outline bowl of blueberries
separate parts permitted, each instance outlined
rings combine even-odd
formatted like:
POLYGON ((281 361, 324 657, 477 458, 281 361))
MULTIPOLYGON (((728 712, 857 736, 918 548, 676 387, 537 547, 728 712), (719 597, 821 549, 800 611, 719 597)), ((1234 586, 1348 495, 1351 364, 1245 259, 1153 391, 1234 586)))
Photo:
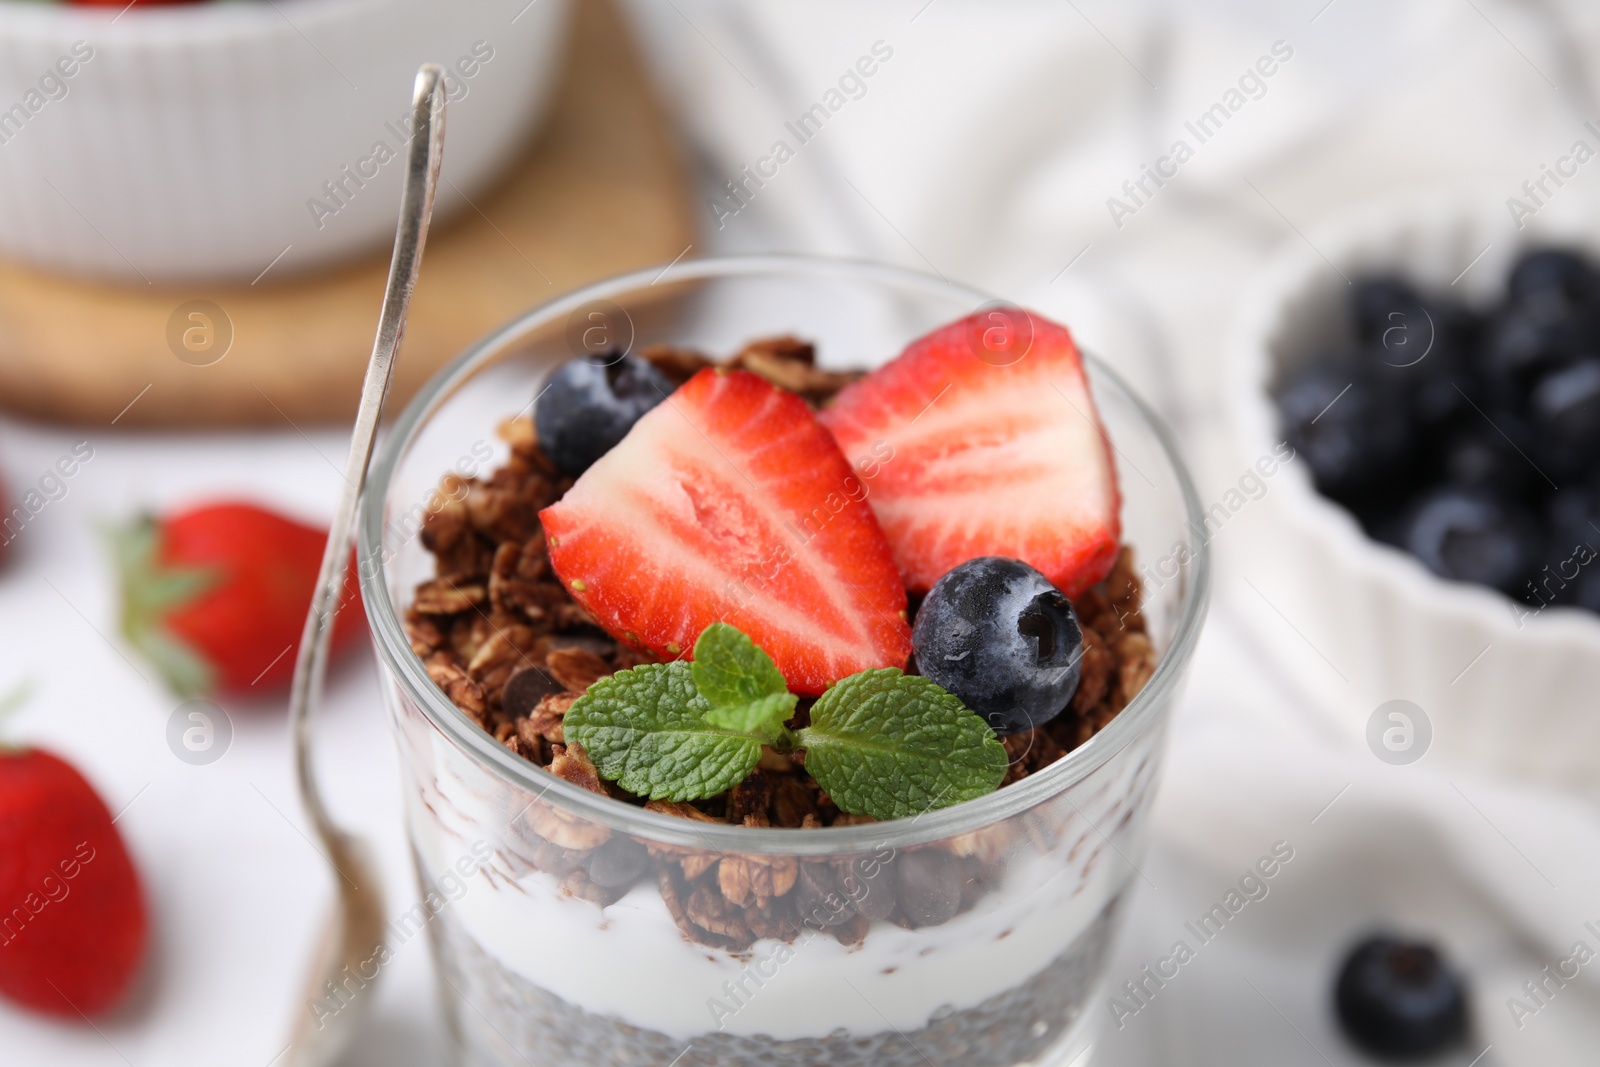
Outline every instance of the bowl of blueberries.
POLYGON ((1498 194, 1439 193, 1349 214, 1282 252, 1251 292, 1234 339, 1233 421, 1251 455, 1294 454, 1263 504, 1274 516, 1244 532, 1240 567, 1272 609, 1269 622, 1289 622, 1273 639, 1294 665, 1308 699, 1395 763, 1429 752, 1494 773, 1588 788, 1600 782, 1600 721, 1587 712, 1600 685, 1600 206, 1571 193, 1515 220, 1498 194), (1392 700, 1407 700, 1426 716, 1431 737, 1416 738, 1414 713, 1396 728, 1378 713, 1392 700))

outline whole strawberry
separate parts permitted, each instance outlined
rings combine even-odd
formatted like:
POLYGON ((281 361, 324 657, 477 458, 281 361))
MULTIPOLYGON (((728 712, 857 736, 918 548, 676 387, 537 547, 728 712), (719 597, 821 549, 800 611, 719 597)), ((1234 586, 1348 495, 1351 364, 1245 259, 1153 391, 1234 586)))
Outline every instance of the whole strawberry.
POLYGON ((31 1009, 62 1016, 95 1015, 114 1005, 128 989, 138 970, 147 940, 147 915, 139 878, 105 804, 86 780, 67 762, 40 750, 0 747, 0 938, 0 995, 31 1009))
MULTIPOLYGON (((122 588, 122 628, 129 641, 155 665, 175 691, 186 697, 266 692, 285 685, 292 676, 297 648, 311 602, 327 533, 247 503, 215 503, 159 518, 145 517, 113 535, 122 588)), ((333 648, 337 653, 361 632, 364 619, 352 569, 335 626, 333 648)))

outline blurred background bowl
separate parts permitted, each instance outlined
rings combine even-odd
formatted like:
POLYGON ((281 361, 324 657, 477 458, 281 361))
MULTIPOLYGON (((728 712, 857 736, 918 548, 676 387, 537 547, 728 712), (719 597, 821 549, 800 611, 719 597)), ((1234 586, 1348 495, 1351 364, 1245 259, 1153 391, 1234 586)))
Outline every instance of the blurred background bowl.
MULTIPOLYGON (((1350 511, 1319 493, 1304 462, 1291 462, 1263 504, 1273 518, 1239 529, 1252 538, 1238 554, 1249 561, 1248 578, 1272 610, 1261 613, 1262 638, 1295 679, 1307 706, 1324 712, 1339 731, 1360 739, 1376 705, 1396 698, 1413 701, 1432 719, 1432 751, 1457 767, 1600 795, 1600 719, 1593 714, 1594 694, 1600 691, 1600 618, 1579 608, 1552 606, 1537 612, 1493 590, 1437 578, 1409 554, 1370 539, 1350 511)), ((1352 341, 1348 310, 1352 282, 1364 275, 1399 274, 1427 293, 1450 294, 1480 309, 1501 297, 1514 259, 1533 247, 1563 246, 1600 256, 1600 205, 1576 190, 1565 192, 1519 226, 1508 211, 1503 190, 1434 190, 1370 206, 1331 220, 1284 249, 1248 289, 1234 341, 1230 415, 1246 456, 1266 456, 1284 439, 1272 393, 1289 372, 1352 341)))
POLYGON ((280 275, 353 256, 389 240, 400 186, 400 148, 410 84, 419 63, 432 60, 447 67, 450 148, 439 207, 446 214, 492 180, 524 147, 551 99, 568 8, 567 0, 269 0, 116 10, 0 0, 0 254, 51 269, 143 284, 201 278, 251 280, 270 266, 280 275))

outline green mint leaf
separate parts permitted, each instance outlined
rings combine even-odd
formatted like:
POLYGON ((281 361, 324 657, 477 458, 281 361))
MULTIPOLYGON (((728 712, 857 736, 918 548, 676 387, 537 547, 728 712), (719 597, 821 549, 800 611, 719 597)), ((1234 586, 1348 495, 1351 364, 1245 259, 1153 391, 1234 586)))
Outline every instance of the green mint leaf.
POLYGON ((794 693, 782 692, 768 695, 746 703, 721 705, 708 711, 705 717, 707 722, 714 726, 753 735, 768 743, 775 741, 782 735, 785 721, 793 715, 799 698, 794 693))
POLYGON ((645 664, 598 681, 565 713, 564 736, 584 746, 602 777, 641 797, 678 801, 709 798, 731 788, 749 775, 761 756, 761 740, 748 734, 713 725, 705 718, 713 706, 697 692, 689 663, 645 664))
POLYGON ((719 622, 706 627, 694 645, 692 667, 694 684, 701 695, 714 706, 747 704, 771 695, 787 693, 788 687, 784 677, 768 654, 753 643, 751 639, 732 625, 719 622))
POLYGON ((925 678, 905 675, 896 668, 862 671, 835 684, 811 708, 811 725, 799 733, 799 744, 805 748, 805 767, 843 811, 884 819, 904 818, 985 795, 997 789, 1009 765, 1006 752, 986 722, 944 689, 925 678))

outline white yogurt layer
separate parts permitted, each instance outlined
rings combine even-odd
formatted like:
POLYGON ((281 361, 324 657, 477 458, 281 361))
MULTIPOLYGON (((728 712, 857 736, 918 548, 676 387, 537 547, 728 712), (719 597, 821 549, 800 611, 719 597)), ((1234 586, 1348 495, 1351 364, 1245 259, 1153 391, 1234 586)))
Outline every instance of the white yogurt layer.
MULTIPOLYGON (((738 957, 684 939, 652 880, 641 884, 603 911, 590 902, 561 894, 551 876, 534 871, 514 879, 496 863, 492 876, 479 872, 461 898, 450 904, 448 917, 513 973, 581 1008, 684 1039, 712 1030, 785 1039, 821 1036, 838 1029, 861 1034, 921 1028, 939 1007, 970 1008, 1039 972, 1091 926, 1127 880, 1131 870, 1109 850, 1083 870, 1083 861, 1028 853, 1011 865, 999 890, 987 894, 969 911, 940 926, 911 931, 886 923, 874 923, 863 943, 846 948, 825 932, 803 931, 797 942, 761 941, 738 957)), ((429 871, 451 868, 464 847, 430 810, 412 821, 414 839, 429 871)), ((458 794, 451 806, 464 815, 458 794)))

